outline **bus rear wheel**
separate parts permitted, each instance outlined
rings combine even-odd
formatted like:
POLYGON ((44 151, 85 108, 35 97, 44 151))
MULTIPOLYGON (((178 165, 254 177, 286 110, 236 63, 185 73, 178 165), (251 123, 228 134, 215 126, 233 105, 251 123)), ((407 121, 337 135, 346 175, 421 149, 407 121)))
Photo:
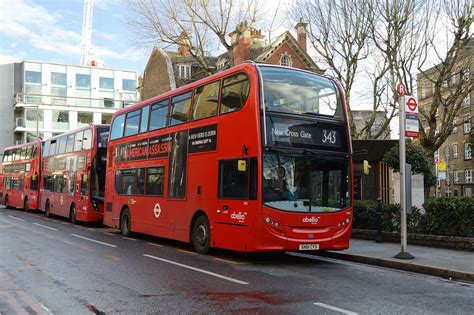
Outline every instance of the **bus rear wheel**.
POLYGON ((194 248, 197 253, 201 254, 205 254, 209 251, 210 245, 210 228, 209 221, 206 216, 202 215, 196 219, 193 225, 192 229, 191 240, 194 248))
POLYGON ((45 215, 48 219, 49 218, 51 217, 50 210, 50 205, 49 198, 46 202, 45 207, 45 215))
POLYGON ((71 206, 70 213, 70 217, 71 223, 76 224, 77 222, 76 218, 77 214, 77 211, 75 205, 76 204, 72 204, 71 206))
POLYGON ((122 235, 126 237, 130 236, 131 230, 131 219, 130 212, 128 208, 125 208, 122 212, 120 220, 120 227, 122 235))
POLYGON ((28 198, 25 197, 24 200, 24 206, 23 208, 25 212, 29 212, 28 203, 28 198))

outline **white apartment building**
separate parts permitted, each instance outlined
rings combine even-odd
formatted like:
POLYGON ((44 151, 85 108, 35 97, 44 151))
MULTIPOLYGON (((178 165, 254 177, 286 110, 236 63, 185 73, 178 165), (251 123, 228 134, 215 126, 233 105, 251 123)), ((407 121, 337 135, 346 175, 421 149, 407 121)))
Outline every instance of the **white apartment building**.
POLYGON ((136 72, 131 71, 63 64, 47 62, 25 61, 14 64, 14 95, 9 105, 14 109, 13 116, 7 115, 8 104, 0 104, 0 117, 13 120, 13 129, 9 132, 14 135, 12 145, 31 141, 39 137, 43 140, 61 133, 81 127, 90 123, 101 124, 110 123, 112 114, 119 109, 135 104, 139 98, 136 91, 138 77, 136 72))

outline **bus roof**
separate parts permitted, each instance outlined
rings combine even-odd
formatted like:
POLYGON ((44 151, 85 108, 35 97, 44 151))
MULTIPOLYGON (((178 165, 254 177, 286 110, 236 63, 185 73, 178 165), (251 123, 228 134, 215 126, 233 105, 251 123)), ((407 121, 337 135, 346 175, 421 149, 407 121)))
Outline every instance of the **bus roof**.
POLYGON ((41 145, 42 141, 43 140, 35 140, 30 142, 17 145, 9 147, 7 147, 3 150, 5 151, 13 149, 21 148, 27 146, 29 146, 35 144, 41 145))
POLYGON ((57 139, 63 136, 71 134, 88 129, 92 127, 110 127, 110 124, 93 124, 91 123, 86 126, 72 130, 66 132, 59 135, 54 136, 49 138, 43 141, 47 141, 57 139))

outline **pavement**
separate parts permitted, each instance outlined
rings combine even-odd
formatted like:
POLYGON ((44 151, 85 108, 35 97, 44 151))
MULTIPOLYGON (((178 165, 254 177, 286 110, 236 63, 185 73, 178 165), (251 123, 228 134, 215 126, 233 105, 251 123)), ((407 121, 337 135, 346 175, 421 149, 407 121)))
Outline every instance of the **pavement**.
POLYGON ((438 248, 422 246, 408 245, 407 252, 414 256, 414 259, 400 259, 393 257, 401 251, 401 245, 393 243, 376 243, 375 241, 356 239, 351 239, 349 250, 339 251, 329 251, 318 253, 318 255, 344 260, 373 265, 432 275, 450 279, 474 281, 474 252, 438 248))

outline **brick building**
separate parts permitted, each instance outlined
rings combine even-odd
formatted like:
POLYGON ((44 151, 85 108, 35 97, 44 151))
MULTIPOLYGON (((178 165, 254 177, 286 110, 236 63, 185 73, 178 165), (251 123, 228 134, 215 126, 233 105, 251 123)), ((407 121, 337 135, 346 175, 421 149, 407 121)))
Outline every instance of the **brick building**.
MULTIPOLYGON (((453 129, 451 134, 438 150, 435 154, 434 159, 446 164, 446 173, 439 177, 437 185, 438 192, 440 196, 460 196, 458 195, 470 196, 474 196, 474 162, 472 158, 472 149, 469 143, 469 137, 472 132, 472 117, 474 113, 474 108, 473 81, 472 74, 474 67, 474 40, 471 39, 464 50, 462 51, 458 62, 453 69, 453 73, 449 79, 444 81, 442 87, 446 93, 451 89, 461 82, 468 82, 468 87, 471 92, 463 98, 461 108, 458 113, 453 122, 453 129)), ((419 104, 420 108, 427 107, 431 104, 433 97, 433 92, 435 87, 433 82, 437 75, 437 66, 425 71, 425 75, 419 75, 417 79, 419 104)), ((444 115, 443 111, 439 109, 439 115, 444 115)), ((450 107, 454 104, 446 104, 450 107)), ((427 124, 423 120, 421 124, 427 124)))
MULTIPOLYGON (((240 23, 233 32, 229 33, 233 49, 217 57, 208 57, 208 62, 218 71, 238 65, 247 60, 293 67, 321 73, 325 72, 319 68, 307 52, 306 24, 301 20, 296 26, 297 39, 288 30, 280 35, 269 45, 265 45, 265 37, 261 31, 248 26, 246 22, 240 23)), ((142 100, 148 99, 162 93, 202 78, 208 75, 191 54, 188 48, 189 37, 183 33, 180 38, 182 42, 177 51, 166 51, 158 47, 154 48, 146 65, 143 77, 139 83, 139 89, 142 100)))

